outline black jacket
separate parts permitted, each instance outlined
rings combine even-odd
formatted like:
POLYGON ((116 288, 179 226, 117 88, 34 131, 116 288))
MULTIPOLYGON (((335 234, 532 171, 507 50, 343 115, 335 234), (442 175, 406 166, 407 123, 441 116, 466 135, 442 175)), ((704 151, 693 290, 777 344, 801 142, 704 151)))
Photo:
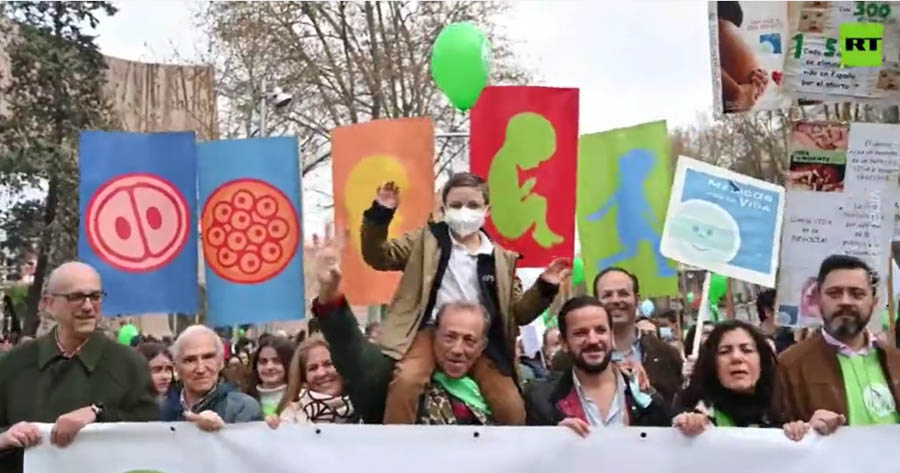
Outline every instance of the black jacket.
MULTIPOLYGON (((667 343, 654 336, 647 335, 640 338, 642 356, 641 363, 646 372, 651 384, 667 405, 672 405, 682 386, 682 369, 683 361, 678 351, 667 343)), ((572 367, 572 361, 569 355, 560 349, 554 357, 551 363, 551 371, 556 372, 570 371, 572 367)))
MULTIPOLYGON (((542 426, 557 425, 567 416, 559 408, 558 403, 565 398, 575 389, 572 369, 561 373, 552 373, 548 379, 531 383, 525 393, 526 415, 526 425, 542 426)), ((652 396, 652 402, 645 408, 640 407, 635 401, 629 385, 626 378, 626 406, 629 408, 630 426, 640 426, 671 427, 671 413, 667 403, 656 392, 652 396)))

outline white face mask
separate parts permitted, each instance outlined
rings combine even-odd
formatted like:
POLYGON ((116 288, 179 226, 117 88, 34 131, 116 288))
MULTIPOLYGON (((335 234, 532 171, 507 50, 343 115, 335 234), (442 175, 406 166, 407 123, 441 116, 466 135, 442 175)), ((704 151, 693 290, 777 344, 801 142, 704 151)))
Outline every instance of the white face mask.
POLYGON ((453 232, 459 236, 464 238, 476 232, 483 226, 486 216, 486 210, 483 209, 477 210, 465 207, 457 209, 449 208, 444 211, 444 220, 453 232))

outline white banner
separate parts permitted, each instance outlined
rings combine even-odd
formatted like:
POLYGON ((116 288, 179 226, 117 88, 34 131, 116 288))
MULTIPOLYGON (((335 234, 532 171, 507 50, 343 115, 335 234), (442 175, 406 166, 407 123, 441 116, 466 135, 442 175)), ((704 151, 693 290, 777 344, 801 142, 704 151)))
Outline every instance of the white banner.
MULTIPOLYGON (((88 472, 93 473, 194 473, 207 472, 298 473, 302 472, 417 473, 536 473, 590 471, 646 473, 679 472, 703 473, 776 471, 780 473, 897 473, 897 462, 884 450, 900 443, 900 426, 843 428, 829 438, 812 433, 798 443, 786 439, 780 429, 715 428, 695 438, 688 438, 672 428, 598 428, 585 440, 564 427, 494 427, 490 428, 415 426, 286 425, 274 431, 260 423, 227 426, 219 433, 206 433, 189 424, 148 423, 144 424, 98 424, 89 426, 64 450, 45 443, 26 452, 24 473, 88 472)), ((42 425, 43 434, 48 438, 50 425, 42 425)))

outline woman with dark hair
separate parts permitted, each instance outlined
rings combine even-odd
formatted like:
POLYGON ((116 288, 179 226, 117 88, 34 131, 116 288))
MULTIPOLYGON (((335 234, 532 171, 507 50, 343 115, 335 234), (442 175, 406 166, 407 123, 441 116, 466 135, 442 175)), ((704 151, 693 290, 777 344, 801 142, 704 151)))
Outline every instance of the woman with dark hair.
POLYGON ((287 389, 274 414, 266 416, 266 422, 273 429, 278 427, 280 423, 355 423, 360 422, 349 398, 345 393, 343 380, 332 363, 329 345, 321 335, 311 335, 297 349, 290 364, 289 381, 287 389))
POLYGON ((294 350, 294 346, 287 338, 272 336, 260 340, 259 346, 251 358, 248 383, 246 393, 260 402, 264 416, 274 413, 287 388, 287 368, 290 364, 294 350))
POLYGON ((787 436, 793 440, 800 440, 805 432, 800 422, 781 425, 783 421, 774 409, 773 394, 777 361, 774 351, 760 331, 748 323, 737 320, 729 320, 716 325, 701 349, 689 386, 676 398, 676 412, 682 412, 673 419, 673 425, 687 435, 698 435, 711 425, 722 427, 783 427, 787 436))
POLYGON ((161 404, 170 393, 175 391, 173 388, 174 368, 172 356, 164 345, 158 343, 148 342, 137 345, 136 349, 147 361, 153 384, 156 390, 157 399, 161 404))

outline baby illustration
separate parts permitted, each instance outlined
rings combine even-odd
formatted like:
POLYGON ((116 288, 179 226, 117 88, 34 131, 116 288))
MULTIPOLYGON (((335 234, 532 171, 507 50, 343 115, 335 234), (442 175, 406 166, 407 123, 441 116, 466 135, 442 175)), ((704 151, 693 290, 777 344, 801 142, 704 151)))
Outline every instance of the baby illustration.
POLYGON ((900 90, 900 70, 890 70, 884 69, 879 72, 879 76, 876 85, 876 89, 897 91, 900 90))
MULTIPOLYGON (((799 23, 799 31, 809 33, 821 33, 824 31, 825 13, 824 11, 818 10, 805 9, 801 11, 799 23)), ((824 3, 822 2, 812 2, 815 3, 824 3)))

